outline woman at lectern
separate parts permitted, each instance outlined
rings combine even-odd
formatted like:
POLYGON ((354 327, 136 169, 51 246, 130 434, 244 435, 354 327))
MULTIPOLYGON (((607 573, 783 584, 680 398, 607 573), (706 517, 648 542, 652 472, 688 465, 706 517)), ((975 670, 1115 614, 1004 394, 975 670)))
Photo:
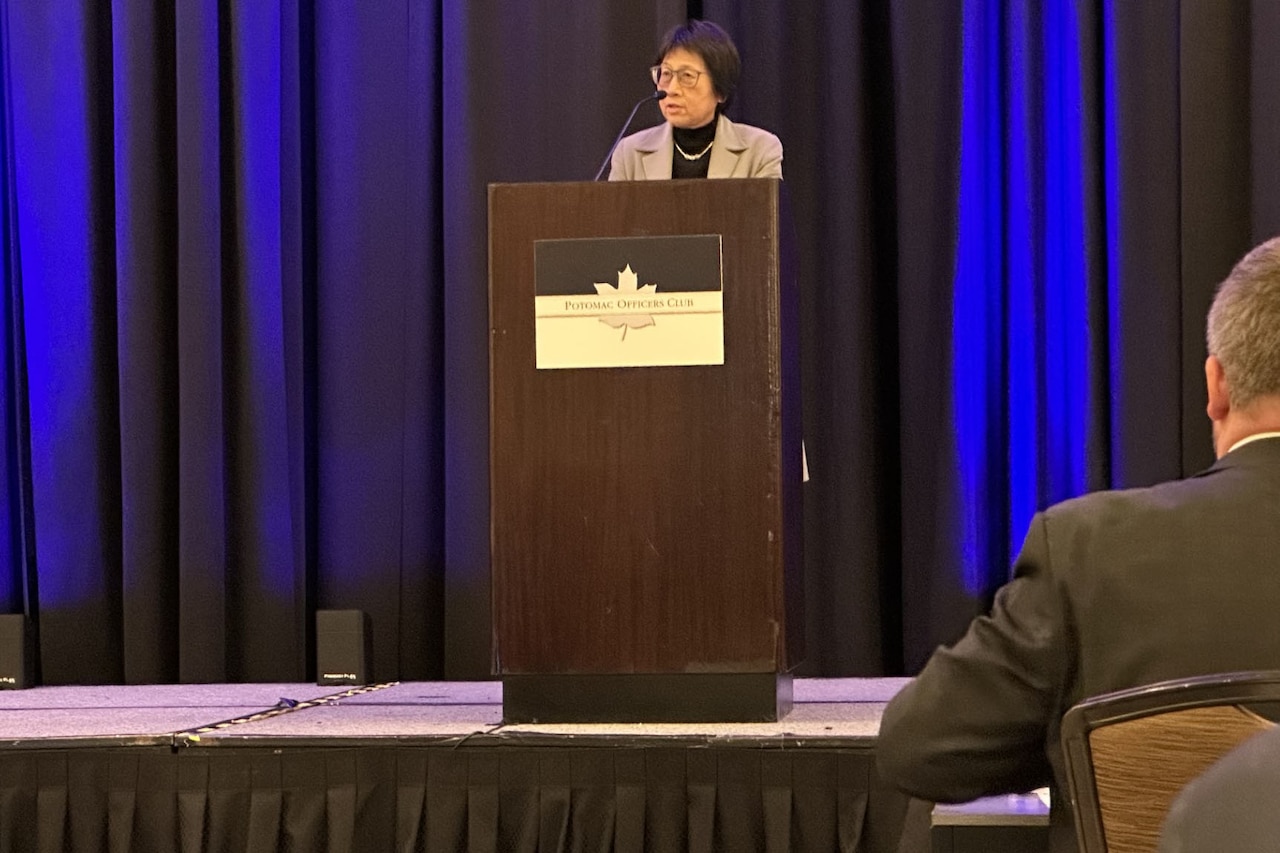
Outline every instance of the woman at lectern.
POLYGON ((730 121, 722 112, 735 92, 741 67, 738 51, 728 34, 714 22, 693 20, 674 28, 664 38, 650 73, 658 90, 667 94, 656 96, 666 123, 629 135, 618 144, 611 159, 610 180, 645 180, 695 178, 782 178, 783 148, 776 135, 755 127, 730 121))

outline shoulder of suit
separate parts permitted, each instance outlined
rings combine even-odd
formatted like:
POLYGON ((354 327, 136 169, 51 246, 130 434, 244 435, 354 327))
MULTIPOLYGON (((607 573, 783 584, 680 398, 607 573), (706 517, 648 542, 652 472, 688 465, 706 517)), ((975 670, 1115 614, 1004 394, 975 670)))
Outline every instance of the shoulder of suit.
POLYGON ((1159 509, 1202 494, 1205 490, 1213 491, 1234 478, 1224 475, 1232 471, 1250 476, 1259 471, 1274 479, 1275 462, 1280 459, 1280 437, 1268 438, 1238 447, 1208 467, 1184 478, 1165 481, 1148 486, 1121 489, 1101 490, 1063 501, 1046 509, 1046 513, 1062 514, 1099 509, 1118 509, 1128 505, 1149 505, 1159 509))
POLYGON ((731 134, 736 134, 739 141, 744 147, 750 147, 760 144, 767 140, 781 147, 781 143, 777 136, 769 131, 749 124, 733 122, 725 116, 720 117, 724 123, 723 129, 731 134))
POLYGON ((1042 514, 1046 524, 1055 527, 1062 525, 1074 526, 1101 523, 1111 526, 1139 523, 1144 519, 1162 516, 1170 512, 1176 513, 1186 506, 1202 501, 1218 491, 1215 478, 1206 476, 1222 470, 1217 465, 1192 477, 1166 481, 1148 486, 1102 490, 1085 494, 1059 502, 1045 509, 1042 514))
POLYGON ((653 151, 660 147, 666 128, 665 123, 635 132, 625 137, 619 146, 640 151, 653 151))

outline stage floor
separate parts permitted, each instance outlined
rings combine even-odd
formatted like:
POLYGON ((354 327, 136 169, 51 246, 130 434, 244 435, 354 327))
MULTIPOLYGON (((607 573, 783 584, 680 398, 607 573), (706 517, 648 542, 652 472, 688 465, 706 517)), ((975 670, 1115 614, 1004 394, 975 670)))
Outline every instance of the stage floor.
POLYGON ((405 682, 349 688, 303 684, 237 684, 39 687, 17 691, 0 691, 0 748, 85 745, 124 741, 132 745, 211 745, 268 739, 361 741, 366 739, 429 740, 486 737, 517 737, 523 740, 596 737, 627 739, 785 741, 803 741, 827 745, 874 740, 885 703, 908 681, 900 678, 852 679, 799 679, 794 682, 794 709, 777 723, 709 724, 540 724, 502 725, 502 688, 499 682, 405 682))

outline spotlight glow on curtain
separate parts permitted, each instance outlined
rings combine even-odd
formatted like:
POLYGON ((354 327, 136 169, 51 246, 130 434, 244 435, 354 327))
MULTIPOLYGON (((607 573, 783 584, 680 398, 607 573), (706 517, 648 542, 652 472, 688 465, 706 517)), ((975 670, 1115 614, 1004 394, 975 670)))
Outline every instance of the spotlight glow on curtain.
POLYGON ((970 2, 965 5, 964 26, 963 85, 956 269, 953 293, 952 396, 956 457, 959 469, 961 578, 967 592, 978 594, 986 587, 991 569, 1003 551, 992 535, 991 516, 992 477, 1002 433, 997 396, 1001 387, 1003 291, 1001 246, 1003 241, 1001 113, 999 59, 999 6, 990 2, 970 2))
POLYGON ((0 607, 5 612, 25 612, 35 593, 27 588, 34 580, 34 573, 29 570, 29 509, 23 484, 26 480, 29 458, 25 436, 26 373, 22 326, 22 290, 19 270, 16 199, 13 192, 14 184, 11 100, 8 83, 8 17, 0 13, 0 282, 9 284, 0 295, 0 518, 6 522, 4 540, 0 547, 0 607))
POLYGON ((14 233, 22 250, 18 258, 23 316, 17 319, 25 329, 32 474, 37 483, 51 484, 34 490, 35 513, 62 514, 67 521, 55 534, 39 535, 40 560, 64 570, 43 579, 40 594, 49 605, 74 604, 110 598, 111 591, 94 568, 102 562, 106 519, 98 498, 112 487, 100 465, 96 441, 103 419, 111 421, 110 404, 95 395, 98 365, 112 363, 113 318, 96 311, 105 281, 100 274, 110 262, 109 238, 100 228, 86 231, 85 223, 96 221, 98 196, 108 187, 100 154, 95 153, 84 105, 95 101, 88 87, 98 56, 85 14, 69 4, 43 4, 7 18, 5 60, 9 69, 21 64, 29 73, 8 75, 7 107, 24 120, 11 125, 13 194, 23 202, 14 233), (83 44, 86 49, 66 53, 56 62, 35 55, 44 44, 83 44))
POLYGON ((1106 329, 1092 306, 1106 303, 1106 283, 1090 262, 1091 227, 1105 217, 1088 119, 1093 48, 1082 28, 1083 13, 1064 4, 969 0, 965 3, 958 243, 953 297, 952 394, 956 459, 960 474, 962 582, 972 595, 998 586, 1036 509, 1107 484, 1091 473, 1103 469, 1095 425, 1106 424, 1105 394, 1092 379, 1105 377, 1106 329))

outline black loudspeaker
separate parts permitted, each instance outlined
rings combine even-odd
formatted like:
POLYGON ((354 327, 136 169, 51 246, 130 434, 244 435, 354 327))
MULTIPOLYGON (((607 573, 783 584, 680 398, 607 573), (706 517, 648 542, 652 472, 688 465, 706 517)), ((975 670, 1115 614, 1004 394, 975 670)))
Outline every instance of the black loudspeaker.
POLYGON ((34 672, 33 639, 29 621, 24 614, 0 614, 0 689, 24 689, 34 685, 34 672))
POLYGON ((316 614, 316 656, 318 685, 365 685, 371 683, 372 641, 369 616, 361 610, 318 610, 316 614))

